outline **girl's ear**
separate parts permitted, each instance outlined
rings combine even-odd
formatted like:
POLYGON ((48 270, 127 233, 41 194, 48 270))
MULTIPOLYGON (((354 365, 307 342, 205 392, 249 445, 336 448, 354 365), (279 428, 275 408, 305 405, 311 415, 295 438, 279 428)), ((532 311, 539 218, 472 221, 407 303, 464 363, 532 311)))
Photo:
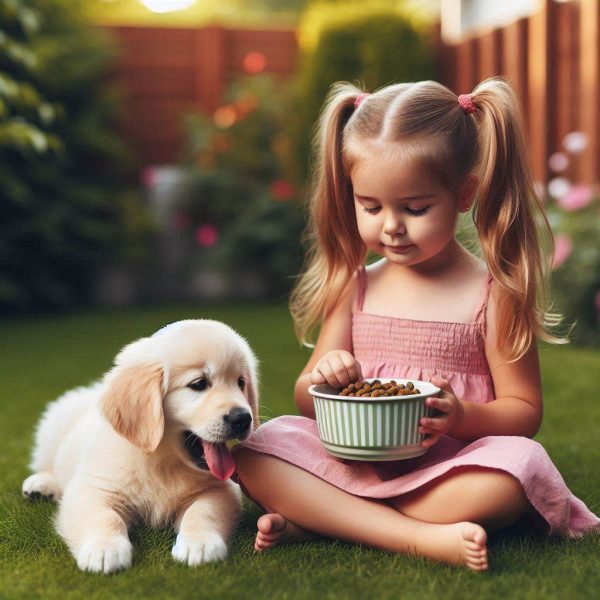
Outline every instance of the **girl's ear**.
POLYGON ((116 365, 108 374, 106 380, 106 388, 100 402, 101 409, 105 417, 117 432, 148 455, 156 449, 162 438, 164 430, 163 398, 166 390, 166 375, 161 363, 144 361, 138 356, 132 361, 133 355, 138 355, 142 347, 139 341, 129 345, 117 358, 116 365))
POLYGON ((458 208, 460 212, 467 212, 470 208, 473 202, 479 183, 478 177, 474 175, 469 175, 460 190, 459 197, 458 208))

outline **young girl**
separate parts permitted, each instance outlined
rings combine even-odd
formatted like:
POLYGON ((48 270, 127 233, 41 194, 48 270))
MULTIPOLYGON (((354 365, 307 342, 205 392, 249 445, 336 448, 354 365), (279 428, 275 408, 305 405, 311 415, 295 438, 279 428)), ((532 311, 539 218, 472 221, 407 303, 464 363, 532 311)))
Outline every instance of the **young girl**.
POLYGON ((518 102, 506 81, 494 79, 482 83, 470 94, 459 97, 437 82, 395 84, 368 95, 346 82, 334 85, 321 117, 317 141, 318 170, 311 205, 312 249, 307 267, 292 296, 291 308, 300 340, 306 343, 316 326, 321 326, 312 356, 295 384, 295 400, 302 416, 284 416, 265 423, 236 452, 238 478, 247 494, 268 510, 258 521, 257 551, 281 542, 321 534, 479 570, 487 569, 487 532, 512 524, 526 514, 549 532, 573 536, 600 529, 600 520, 572 495, 542 446, 533 440, 542 420, 542 394, 536 341, 564 342, 549 331, 559 320, 545 309, 544 285, 552 236, 530 175, 518 102), (430 449, 422 457, 394 462, 343 461, 328 454, 320 443, 309 385, 325 383, 340 388, 355 380, 380 376, 429 380, 442 389, 440 396, 426 401, 440 416, 421 419, 422 445, 430 449), (454 237, 458 214, 472 210, 484 260, 469 253, 454 237), (365 270, 367 251, 383 256, 365 270))

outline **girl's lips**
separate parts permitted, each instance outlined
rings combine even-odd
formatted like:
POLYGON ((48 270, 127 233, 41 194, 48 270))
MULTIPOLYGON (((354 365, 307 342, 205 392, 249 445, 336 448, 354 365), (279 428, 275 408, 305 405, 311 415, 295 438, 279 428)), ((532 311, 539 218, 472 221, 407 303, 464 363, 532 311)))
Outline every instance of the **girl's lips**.
POLYGON ((387 248, 391 251, 395 253, 403 253, 405 252, 413 246, 413 244, 408 244, 410 245, 398 246, 393 246, 387 245, 387 248))

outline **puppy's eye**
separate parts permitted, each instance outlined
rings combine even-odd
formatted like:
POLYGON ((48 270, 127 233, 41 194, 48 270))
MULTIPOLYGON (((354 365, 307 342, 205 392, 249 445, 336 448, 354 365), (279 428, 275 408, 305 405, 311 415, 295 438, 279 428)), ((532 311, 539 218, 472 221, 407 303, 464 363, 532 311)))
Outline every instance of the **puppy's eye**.
POLYGON ((209 386, 210 388, 210 382, 205 378, 203 377, 193 382, 188 385, 189 388, 195 391, 205 391, 209 386))
POLYGON ((238 380, 238 385, 241 390, 244 390, 246 382, 245 381, 242 377, 239 377, 238 380))

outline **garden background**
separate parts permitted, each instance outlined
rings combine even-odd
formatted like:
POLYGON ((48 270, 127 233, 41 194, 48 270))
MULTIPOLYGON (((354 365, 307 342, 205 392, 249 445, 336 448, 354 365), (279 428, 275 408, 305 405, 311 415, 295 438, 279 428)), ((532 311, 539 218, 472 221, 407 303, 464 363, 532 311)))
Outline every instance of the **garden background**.
MULTIPOLYGON (((415 560, 330 541, 253 556, 251 549, 257 508, 249 504, 227 563, 188 571, 170 560, 171 533, 140 528, 133 533, 136 556, 131 572, 106 579, 79 573, 51 526, 52 505, 25 503, 19 493, 33 439, 33 428, 46 403, 65 390, 100 377, 122 345, 179 318, 210 317, 227 321, 249 339, 261 361, 264 382, 261 401, 263 418, 297 412, 292 400, 293 382, 309 356, 295 341, 285 301, 303 260, 304 203, 309 188, 311 131, 329 84, 338 80, 359 81, 368 91, 391 82, 438 79, 460 94, 470 91, 479 80, 497 73, 508 77, 519 92, 527 115, 535 174, 556 236, 552 297, 573 328, 570 348, 541 348, 546 410, 544 425, 538 436, 574 491, 598 514, 600 507, 597 440, 600 414, 594 399, 600 364, 600 219, 597 96, 600 89, 600 14, 596 0, 497 3, 453 0, 421 2, 395 1, 225 0, 221 2, 110 0, 0 0, 0 370, 1 459, 0 465, 0 597, 200 595, 204 597, 303 597, 318 593, 326 597, 397 597, 399 585, 409 597, 440 595, 532 597, 573 597, 599 582, 592 558, 598 551, 598 540, 544 540, 513 528, 493 540, 491 573, 479 578, 415 560)), ((461 224, 461 240, 474 242, 470 219, 461 224)))

